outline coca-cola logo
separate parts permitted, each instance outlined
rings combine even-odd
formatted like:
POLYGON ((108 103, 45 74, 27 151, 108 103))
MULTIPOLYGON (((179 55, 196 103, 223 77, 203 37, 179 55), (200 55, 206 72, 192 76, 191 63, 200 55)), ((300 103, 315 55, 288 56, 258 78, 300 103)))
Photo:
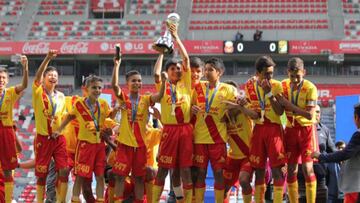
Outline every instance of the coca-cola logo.
POLYGON ((22 50, 23 54, 44 54, 48 52, 50 48, 50 43, 46 42, 42 42, 34 43, 26 42, 23 46, 22 50))
POLYGON ((60 52, 63 54, 87 54, 88 52, 88 47, 89 43, 87 42, 67 42, 63 43, 60 49, 60 52))

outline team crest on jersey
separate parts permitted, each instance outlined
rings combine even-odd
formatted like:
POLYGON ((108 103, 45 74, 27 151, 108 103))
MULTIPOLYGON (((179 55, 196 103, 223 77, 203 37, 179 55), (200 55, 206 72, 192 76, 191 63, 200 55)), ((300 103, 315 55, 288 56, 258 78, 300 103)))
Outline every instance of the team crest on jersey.
POLYGON ((163 133, 162 136, 163 139, 166 139, 168 135, 168 133, 163 133))
POLYGON ((86 146, 86 143, 82 142, 84 143, 81 143, 80 147, 83 148, 86 146))

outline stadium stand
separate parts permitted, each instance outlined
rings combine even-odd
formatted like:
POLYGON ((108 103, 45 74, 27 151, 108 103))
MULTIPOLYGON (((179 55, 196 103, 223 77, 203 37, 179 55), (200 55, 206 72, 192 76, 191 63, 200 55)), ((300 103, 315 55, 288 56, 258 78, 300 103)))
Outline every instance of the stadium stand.
POLYGON ((342 0, 342 5, 344 16, 344 27, 345 39, 353 40, 356 39, 360 39, 360 22, 359 18, 360 14, 360 1, 358 0, 342 0))
POLYGON ((13 36, 16 29, 18 18, 21 16, 23 8, 24 2, 21 0, 12 0, 14 1, 6 0, 0 0, 0 21, 1 19, 0 28, 0 40, 4 41, 7 40, 11 40, 13 36))
POLYGON ((131 0, 130 3, 130 10, 129 14, 167 14, 175 11, 176 9, 176 0, 131 0))
POLYGON ((327 13, 327 0, 316 0, 312 1, 308 0, 307 1, 291 0, 195 0, 192 9, 192 13, 201 14, 212 13, 219 14, 242 13, 262 14, 265 13, 327 13))
POLYGON ((22 14, 23 2, 22 0, 11 0, 13 1, 7 0, 0 0, 0 16, 18 16, 22 14))
POLYGON ((46 15, 44 16, 51 15, 59 16, 70 15, 83 15, 87 12, 85 12, 87 1, 85 0, 42 0, 41 4, 37 13, 39 15, 46 15))

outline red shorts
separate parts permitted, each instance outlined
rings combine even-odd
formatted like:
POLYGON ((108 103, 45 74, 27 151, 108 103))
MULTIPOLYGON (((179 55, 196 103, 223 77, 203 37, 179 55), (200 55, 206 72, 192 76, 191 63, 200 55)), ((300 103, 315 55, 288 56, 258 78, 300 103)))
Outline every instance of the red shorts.
POLYGON ((5 201, 5 194, 4 181, 5 181, 3 173, 1 166, 0 164, 0 200, 2 201, 0 201, 1 203, 4 199, 5 201))
POLYGON ((75 165, 75 153, 71 153, 70 152, 66 153, 68 154, 68 165, 70 169, 71 170, 75 165))
POLYGON ((238 181, 239 177, 240 171, 244 171, 249 173, 251 175, 253 172, 253 170, 248 159, 247 158, 241 159, 235 159, 228 157, 227 157, 225 166, 223 174, 224 174, 224 180, 226 185, 229 186, 233 186, 238 181))
POLYGON ((43 136, 38 134, 35 139, 34 143, 35 153, 35 175, 38 177, 45 178, 47 175, 48 171, 48 167, 52 158, 54 159, 55 163, 55 167, 56 171, 60 169, 66 168, 68 167, 67 160, 66 141, 64 136, 62 135, 55 139, 51 139, 50 140, 48 136, 43 136))
POLYGON ((3 170, 12 170, 16 168, 18 164, 16 146, 16 142, 15 133, 13 127, 5 127, 0 124, 0 155, 1 153, 0 159, 0 163, 3 170))
POLYGON ((251 138, 250 145, 250 155, 249 159, 251 164, 253 168, 260 169, 265 169, 267 158, 269 158, 271 168, 284 165, 286 162, 286 156, 284 147, 283 142, 283 129, 281 125, 272 123, 266 123, 262 125, 256 124, 253 130, 253 134, 251 138))
POLYGON ((217 144, 194 144, 194 166, 204 169, 206 169, 208 165, 209 160, 214 171, 216 170, 223 169, 225 165, 227 152, 226 149, 226 144, 224 143, 219 143, 217 144))
POLYGON ((120 176, 128 176, 130 172, 131 172, 133 176, 145 176, 146 172, 147 150, 145 146, 141 147, 133 147, 118 143, 115 156, 115 161, 114 165, 112 169, 113 173, 120 176))
POLYGON ((192 166, 193 146, 193 129, 191 124, 180 124, 176 125, 164 125, 161 142, 160 141, 159 151, 157 159, 159 167, 168 168, 173 168, 177 167, 182 168, 186 168, 192 166))
POLYGON ((315 128, 312 126, 305 126, 307 127, 297 126, 299 127, 286 128, 285 133, 284 140, 285 150, 287 154, 288 162, 288 163, 293 164, 312 162, 313 160, 311 157, 311 153, 315 151, 316 150, 318 145, 316 139, 315 128), (301 161, 300 159, 301 156, 301 161))
POLYGON ((103 143, 93 144, 85 141, 81 141, 79 140, 77 144, 77 146, 75 154, 75 169, 74 174, 81 177, 90 178, 92 177, 92 173, 94 172, 96 177, 97 176, 103 176, 106 164, 106 159, 105 144, 103 143))

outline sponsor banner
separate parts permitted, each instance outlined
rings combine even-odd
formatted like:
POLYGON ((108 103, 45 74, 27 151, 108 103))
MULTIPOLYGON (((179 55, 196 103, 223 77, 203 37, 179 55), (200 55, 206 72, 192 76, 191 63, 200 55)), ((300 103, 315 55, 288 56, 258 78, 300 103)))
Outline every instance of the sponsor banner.
POLYGON ((284 40, 280 40, 282 41, 224 41, 224 45, 223 43, 224 48, 223 50, 225 54, 287 54, 288 52, 288 42, 284 40))
POLYGON ((290 41, 289 44, 289 53, 292 54, 360 54, 360 41, 344 41, 328 40, 324 40, 322 41, 290 41))
MULTIPOLYGON (((4 55, 23 54, 32 55, 45 54, 51 49, 55 49, 59 51, 59 54, 70 55, 76 55, 97 54, 101 55, 112 54, 115 52, 115 44, 120 43, 123 54, 158 54, 151 47, 154 42, 150 40, 130 40, 126 41, 72 41, 58 42, 40 41, 18 42, 0 42, 0 55, 4 55)), ((222 54, 222 41, 214 41, 183 41, 184 45, 187 49, 190 54, 222 54)))

